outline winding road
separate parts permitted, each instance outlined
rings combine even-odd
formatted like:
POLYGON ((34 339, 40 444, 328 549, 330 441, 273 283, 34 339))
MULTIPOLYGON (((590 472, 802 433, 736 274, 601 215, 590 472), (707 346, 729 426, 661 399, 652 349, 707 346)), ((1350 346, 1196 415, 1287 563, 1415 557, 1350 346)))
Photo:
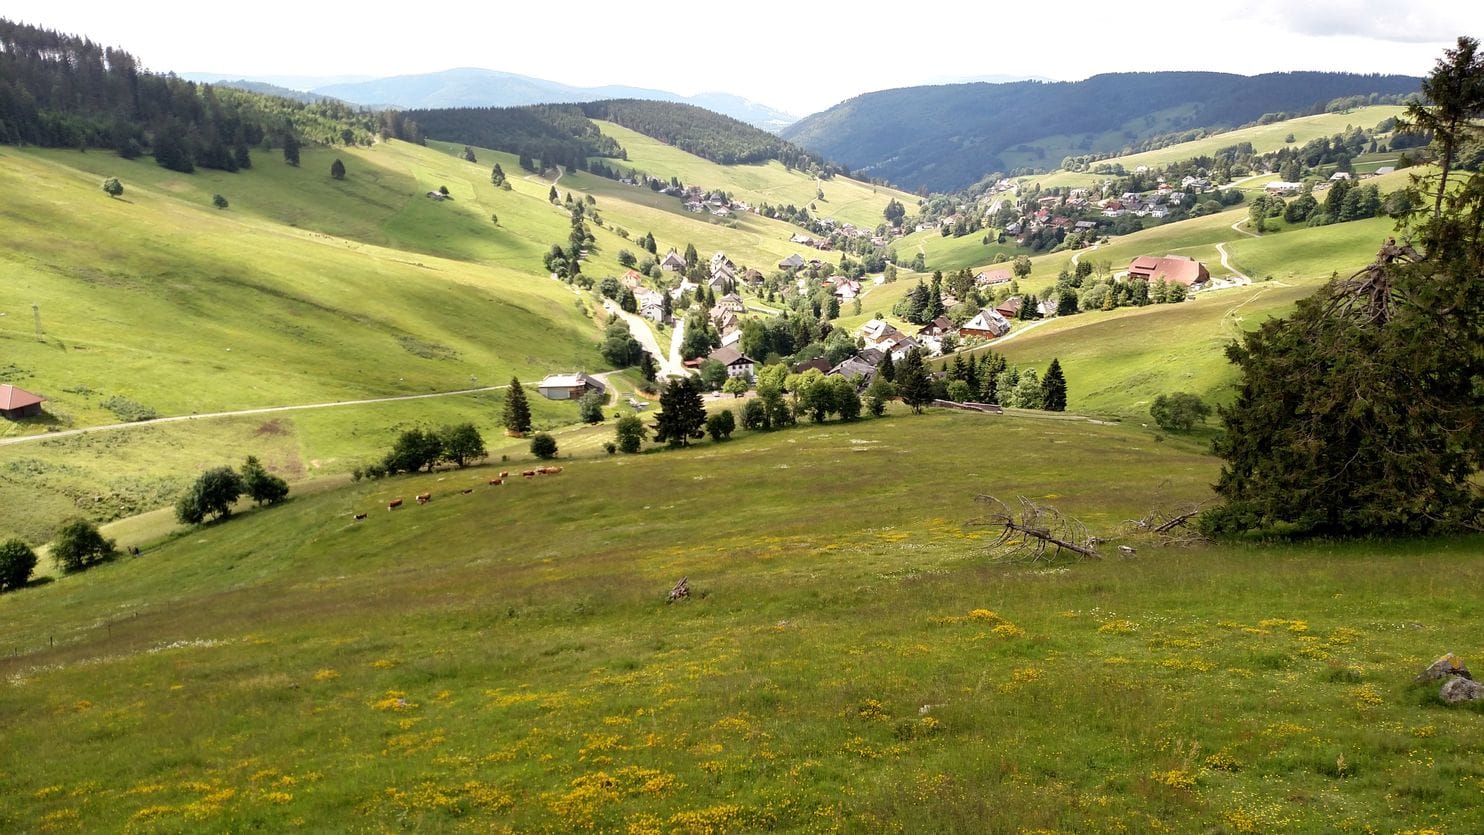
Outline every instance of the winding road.
POLYGON ((1234 276, 1250 283, 1251 278, 1238 270, 1231 264, 1228 254, 1225 248, 1225 242, 1216 243, 1215 247, 1219 254, 1221 265, 1234 276))
POLYGON ((676 320, 676 335, 668 352, 662 350, 654 333, 641 316, 623 310, 611 300, 603 298, 603 306, 608 313, 619 317, 626 323, 632 336, 639 342, 644 349, 654 357, 659 366, 659 377, 686 376, 687 372, 678 360, 679 339, 683 329, 683 321, 676 320))

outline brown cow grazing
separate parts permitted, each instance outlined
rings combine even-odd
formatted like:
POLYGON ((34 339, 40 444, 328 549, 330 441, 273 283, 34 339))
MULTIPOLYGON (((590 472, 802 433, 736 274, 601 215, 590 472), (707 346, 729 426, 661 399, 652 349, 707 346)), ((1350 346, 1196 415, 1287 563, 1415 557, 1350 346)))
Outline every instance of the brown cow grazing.
POLYGON ((415 500, 421 505, 427 504, 431 499, 431 492, 416 495, 415 500))
POLYGON ((367 519, 367 514, 363 513, 354 515, 354 521, 362 521, 367 519))
POLYGON ((460 492, 465 495, 466 495, 470 494, 474 492, 473 488, 468 488, 470 489, 465 489, 460 492))
POLYGON ((389 501, 388 506, 388 510, 393 510, 403 505, 403 501, 401 498, 389 501))
POLYGON ((558 474, 562 472, 563 468, 559 466, 555 466, 546 468, 546 472, 550 474, 558 474))
POLYGON ((503 484, 503 478, 497 478, 495 479, 490 479, 488 483, 491 486, 498 486, 503 484))
POLYGON ((509 476, 509 471, 502 471, 499 475, 499 479, 503 480, 509 476))
POLYGON ((522 472, 522 476, 526 478, 533 478, 536 474, 536 470, 528 470, 522 472))

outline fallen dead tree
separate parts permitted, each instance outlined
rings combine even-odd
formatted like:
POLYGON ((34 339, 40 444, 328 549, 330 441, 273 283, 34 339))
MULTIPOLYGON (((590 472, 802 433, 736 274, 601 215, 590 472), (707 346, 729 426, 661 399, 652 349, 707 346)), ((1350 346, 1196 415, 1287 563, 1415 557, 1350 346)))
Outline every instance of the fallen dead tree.
POLYGON ((1097 539, 1089 535, 1085 525, 1075 518, 1065 516, 1053 507, 1036 503, 1025 497, 1018 497, 1019 513, 998 498, 980 494, 975 500, 988 506, 988 513, 969 524, 1001 528, 1000 536, 992 546, 1006 559, 1018 559, 1033 562, 1042 560, 1051 561, 1068 554, 1084 559, 1103 559, 1096 549, 1097 539))

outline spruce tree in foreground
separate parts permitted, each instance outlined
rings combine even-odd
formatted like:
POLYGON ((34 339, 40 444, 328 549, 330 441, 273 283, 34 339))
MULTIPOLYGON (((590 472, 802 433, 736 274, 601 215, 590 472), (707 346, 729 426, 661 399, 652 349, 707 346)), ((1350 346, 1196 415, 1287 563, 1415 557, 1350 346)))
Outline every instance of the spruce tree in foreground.
POLYGON ((902 401, 916 413, 921 414, 925 406, 933 403, 932 382, 923 363, 921 353, 916 349, 912 349, 903 360, 900 367, 896 371, 896 378, 895 382, 898 394, 902 401))
POLYGON ((506 393, 503 410, 503 424, 508 432, 518 436, 523 435, 532 429, 530 409, 524 391, 518 378, 513 377, 506 393))
MULTIPOLYGON (((1226 503, 1199 516, 1204 531, 1219 534, 1274 530, 1298 535, 1371 536, 1477 530, 1484 521, 1484 501, 1474 480, 1484 464, 1484 232, 1484 176, 1474 173, 1443 188, 1441 174, 1417 180, 1415 205, 1429 207, 1411 218, 1403 242, 1386 241, 1373 264, 1348 279, 1330 281, 1285 319, 1271 319, 1226 350, 1243 375, 1235 404, 1219 411, 1226 428, 1214 447, 1226 461, 1215 488, 1226 503)), ((1478 43, 1463 37, 1424 85, 1433 121, 1412 118, 1417 125, 1447 124, 1450 112, 1484 113, 1484 64, 1473 57, 1478 43)), ((1450 172, 1454 145, 1434 135, 1441 171, 1450 172)))
POLYGON ((1041 382, 1042 409, 1049 411, 1065 411, 1067 400, 1067 390, 1066 381, 1058 360, 1054 357, 1045 376, 1041 382))
POLYGON ((672 447, 687 446, 690 441, 704 436, 706 413, 700 390, 692 377, 682 377, 668 382, 660 395, 661 412, 654 417, 654 440, 658 443, 666 443, 672 447))

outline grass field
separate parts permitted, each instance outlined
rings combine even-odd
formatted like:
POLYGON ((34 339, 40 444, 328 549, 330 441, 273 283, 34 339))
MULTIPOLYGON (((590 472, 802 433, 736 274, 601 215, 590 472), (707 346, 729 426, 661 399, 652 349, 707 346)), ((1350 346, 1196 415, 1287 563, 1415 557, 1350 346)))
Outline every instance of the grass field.
MULTIPOLYGON (((1371 106, 1340 113, 1318 114, 1270 124, 1244 128, 1154 150, 1103 160, 1099 164, 1121 164, 1130 173, 1143 164, 1152 168, 1215 153, 1221 149, 1244 142, 1250 142, 1257 153, 1266 153, 1278 150, 1290 144, 1300 147, 1311 140, 1346 132, 1351 127, 1371 128, 1388 118, 1399 116, 1406 108, 1399 106, 1371 106), (1296 138, 1292 144, 1285 141, 1290 133, 1296 138)), ((1017 179, 1024 183, 1038 182, 1042 188, 1086 186, 1107 179, 1107 175, 1059 171, 1048 175, 1034 175, 1017 179)))
POLYGON ((0 598, 1 826, 8 830, 156 831, 315 828, 515 831, 1229 831, 1478 831, 1484 824, 1484 768, 1476 759, 1484 712, 1446 709, 1410 678, 1443 650, 1479 657, 1480 541, 1167 549, 1119 535, 1123 520, 1204 496, 1216 462, 1136 429, 1026 418, 935 413, 751 435, 682 452, 566 460, 563 474, 488 488, 489 468, 361 484, 295 497, 286 505, 146 545, 144 555, 0 598), (993 562, 990 531, 970 526, 977 492, 1031 496, 1083 518, 1095 533, 1140 547, 1138 560, 1056 565, 993 562), (426 490, 433 503, 386 512, 385 499, 426 490), (665 590, 688 575, 693 599, 666 606, 665 590), (964 450, 1016 450, 1018 455, 964 456, 964 450))

